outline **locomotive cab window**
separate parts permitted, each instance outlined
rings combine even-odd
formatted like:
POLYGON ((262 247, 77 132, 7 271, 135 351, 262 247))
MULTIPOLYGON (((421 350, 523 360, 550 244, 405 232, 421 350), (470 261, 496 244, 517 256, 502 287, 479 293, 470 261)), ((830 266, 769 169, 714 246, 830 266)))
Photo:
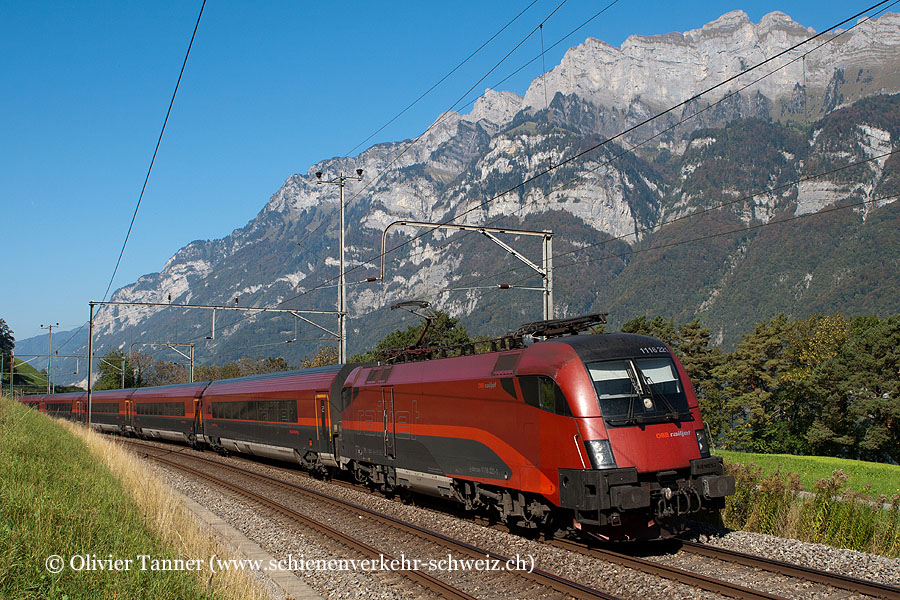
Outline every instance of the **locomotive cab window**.
POLYGON ((659 357, 589 363, 587 367, 593 382, 602 414, 610 425, 617 426, 669 421, 688 421, 692 420, 685 393, 674 363, 667 357, 659 357))
POLYGON ((518 377, 524 400, 529 405, 563 416, 572 416, 568 402, 559 386, 550 377, 529 375, 518 377))

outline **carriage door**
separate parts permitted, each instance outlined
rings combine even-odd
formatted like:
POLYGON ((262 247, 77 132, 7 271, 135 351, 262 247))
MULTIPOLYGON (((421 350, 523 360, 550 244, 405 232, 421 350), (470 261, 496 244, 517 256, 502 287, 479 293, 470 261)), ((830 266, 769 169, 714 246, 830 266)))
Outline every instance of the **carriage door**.
POLYGON ((382 387, 383 428, 384 444, 384 453, 387 458, 395 458, 396 454, 396 439, 394 402, 393 387, 387 386, 382 387))
POLYGON ((329 396, 327 392, 321 391, 315 393, 316 415, 316 422, 317 440, 319 440, 318 449, 321 451, 328 451, 330 447, 330 423, 329 396))
POLYGON ((203 428, 201 398, 194 398, 194 417, 191 429, 196 439, 199 439, 199 436, 203 434, 203 428))
POLYGON ((133 408, 132 401, 129 399, 125 401, 125 426, 130 427, 133 425, 132 420, 132 412, 133 408))

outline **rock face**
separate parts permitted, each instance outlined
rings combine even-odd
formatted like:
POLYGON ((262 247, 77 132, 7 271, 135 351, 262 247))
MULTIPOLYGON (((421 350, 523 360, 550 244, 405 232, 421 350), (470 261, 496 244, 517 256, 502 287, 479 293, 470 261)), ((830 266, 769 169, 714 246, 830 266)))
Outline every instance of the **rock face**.
MULTIPOLYGON (((698 99, 693 96, 816 34, 777 11, 754 25, 743 11, 733 11, 696 30, 651 37, 632 36, 618 49, 592 38, 569 50, 558 66, 531 84, 524 98, 510 92, 487 90, 469 114, 445 113, 418 139, 375 145, 355 157, 325 160, 289 177, 252 221, 221 240, 192 242, 173 256, 159 273, 147 275, 115 292, 114 300, 158 302, 171 294, 173 303, 223 304, 238 296, 241 306, 276 306, 334 309, 334 288, 310 291, 336 276, 336 186, 316 186, 314 172, 336 175, 364 168, 366 181, 348 189, 348 282, 376 275, 381 231, 394 220, 442 221, 554 230, 560 269, 586 246, 594 249, 578 283, 560 271, 557 292, 558 315, 577 314, 601 301, 627 319, 630 305, 621 306, 603 293, 621 273, 628 273, 630 253, 662 235, 658 228, 669 220, 771 187, 772 191, 722 209, 744 223, 769 220, 783 213, 809 214, 850 196, 872 198, 890 182, 897 183, 897 161, 884 155, 847 176, 817 178, 787 186, 812 170, 886 154, 897 146, 898 124, 890 103, 870 108, 875 117, 847 108, 863 98, 900 91, 900 15, 890 14, 862 23, 837 37, 834 31, 698 99), (687 104, 620 138, 617 134, 691 98, 687 104)), ((412 240, 423 231, 399 227, 388 239, 388 248, 409 243, 389 255, 386 281, 350 288, 351 352, 370 346, 394 325, 383 308, 401 299, 424 297, 461 318, 477 333, 501 333, 521 321, 539 318, 539 299, 533 291, 506 295, 470 288, 517 279, 535 286, 534 274, 476 235, 438 232, 412 240)), ((198 341, 198 355, 219 363, 252 352, 249 348, 293 337, 293 323, 288 319, 238 318, 220 320, 215 341, 208 341, 209 316, 170 309, 102 309, 97 312, 98 354, 150 332, 198 341)), ((296 344, 257 351, 297 358, 314 353, 312 346, 296 344)), ((688 315, 722 300, 712 286, 692 301, 688 315)), ((523 251, 538 262, 541 248, 519 239, 523 251)), ((743 253, 723 257, 732 269, 743 253)), ((322 333, 305 325, 301 337, 322 333)), ((320 321, 331 329, 335 319, 320 321)))
MULTIPOLYGON (((772 12, 753 25, 744 11, 732 11, 699 29, 660 36, 630 36, 619 49, 592 38, 568 52, 559 66, 546 75, 546 84, 551 97, 556 93, 576 95, 596 105, 626 109, 635 101, 657 108, 664 108, 678 104, 810 38, 816 31, 799 25, 782 12, 772 12)), ((724 93, 740 89, 751 79, 778 68, 776 72, 754 85, 752 89, 772 101, 792 94, 795 85, 818 89, 827 88, 838 69, 864 68, 897 60, 900 47, 900 15, 890 14, 864 22, 817 50, 813 49, 840 31, 831 32, 815 41, 768 63, 763 69, 726 85, 712 95, 711 99, 720 99, 724 93)), ((525 95, 525 106, 535 108, 545 106, 543 80, 538 77, 525 95)))

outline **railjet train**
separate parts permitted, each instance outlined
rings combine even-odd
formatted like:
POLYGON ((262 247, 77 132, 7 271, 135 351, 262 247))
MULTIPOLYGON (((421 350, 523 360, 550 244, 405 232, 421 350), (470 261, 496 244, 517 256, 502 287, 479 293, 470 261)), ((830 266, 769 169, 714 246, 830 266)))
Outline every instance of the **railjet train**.
MULTIPOLYGON (((724 473, 722 459, 711 455, 694 391, 685 370, 667 346, 658 339, 631 334, 575 334, 603 314, 573 319, 539 322, 495 343, 493 352, 438 358, 439 351, 418 349, 411 360, 374 364, 349 364, 208 382, 92 393, 91 424, 102 431, 182 442, 196 446, 299 463, 303 469, 322 476, 344 472, 359 482, 389 494, 412 492, 450 499, 470 510, 486 512, 514 528, 553 531, 570 527, 606 540, 653 539, 673 535, 685 514, 722 509, 726 496, 734 493, 734 479, 724 473)), ((26 397, 22 400, 56 417, 86 420, 86 393, 26 397)))

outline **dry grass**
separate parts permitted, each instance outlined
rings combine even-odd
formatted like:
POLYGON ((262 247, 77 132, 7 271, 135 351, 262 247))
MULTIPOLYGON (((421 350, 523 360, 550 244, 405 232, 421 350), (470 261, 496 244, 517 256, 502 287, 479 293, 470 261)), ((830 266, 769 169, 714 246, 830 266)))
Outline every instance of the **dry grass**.
MULTIPOLYGON (((140 460, 101 435, 84 427, 66 422, 64 426, 85 443, 92 454, 101 459, 134 500, 149 525, 158 532, 163 541, 178 553, 178 557, 186 559, 216 555, 225 558, 231 558, 234 552, 223 547, 199 527, 167 485, 140 460)), ((198 573, 205 591, 213 597, 225 600, 269 600, 269 595, 257 582, 251 573, 238 569, 221 571, 211 575, 205 571, 198 573)))

